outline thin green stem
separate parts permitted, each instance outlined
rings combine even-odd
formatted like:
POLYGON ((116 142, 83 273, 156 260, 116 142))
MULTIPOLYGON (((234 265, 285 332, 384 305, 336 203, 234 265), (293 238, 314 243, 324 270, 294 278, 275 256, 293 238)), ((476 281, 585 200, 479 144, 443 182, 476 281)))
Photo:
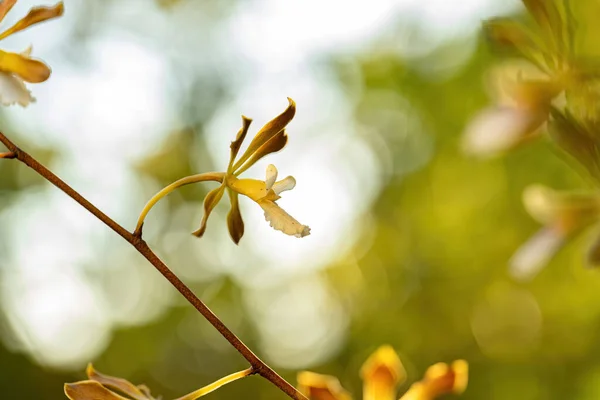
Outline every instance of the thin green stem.
POLYGON ((225 174, 218 172, 209 172, 185 177, 174 182, 162 189, 150 199, 144 207, 138 219, 134 235, 141 237, 144 220, 149 212, 157 202, 175 190, 183 186, 204 181, 213 181, 222 182, 225 174))
POLYGON ((231 374, 216 381, 206 386, 186 395, 174 400, 195 400, 218 389, 223 386, 227 384, 237 380, 251 375, 255 373, 252 367, 248 369, 231 374))

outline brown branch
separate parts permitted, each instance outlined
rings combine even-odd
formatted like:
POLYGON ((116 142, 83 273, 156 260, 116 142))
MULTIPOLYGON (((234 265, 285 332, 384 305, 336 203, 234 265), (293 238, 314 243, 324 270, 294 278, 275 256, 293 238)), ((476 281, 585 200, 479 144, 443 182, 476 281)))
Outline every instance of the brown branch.
POLYGON ((250 364, 255 373, 268 380, 293 399, 300 400, 309 400, 258 357, 220 320, 169 268, 150 248, 144 240, 130 232, 105 214, 39 162, 18 147, 0 131, 0 140, 11 153, 3 153, 5 158, 15 158, 31 168, 49 182, 65 193, 128 242, 162 274, 186 299, 196 310, 200 312, 209 323, 215 327, 218 331, 250 364))

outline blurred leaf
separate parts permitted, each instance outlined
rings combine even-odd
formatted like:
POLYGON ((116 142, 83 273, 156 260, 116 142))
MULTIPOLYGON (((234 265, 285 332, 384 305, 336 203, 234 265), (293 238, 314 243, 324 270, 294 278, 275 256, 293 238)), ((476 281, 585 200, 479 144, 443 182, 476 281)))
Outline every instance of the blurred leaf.
POLYGON ((600 183, 600 143, 591 131, 578 123, 568 112, 562 113, 556 110, 552 110, 552 119, 548 126, 550 136, 553 140, 560 148, 568 153, 573 159, 581 164, 589 173, 593 177, 600 183))

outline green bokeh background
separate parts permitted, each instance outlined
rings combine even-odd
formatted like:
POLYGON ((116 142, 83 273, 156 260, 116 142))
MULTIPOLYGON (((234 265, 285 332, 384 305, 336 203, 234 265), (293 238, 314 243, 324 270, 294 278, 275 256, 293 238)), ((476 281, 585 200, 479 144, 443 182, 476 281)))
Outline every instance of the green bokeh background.
MULTIPOLYGON (((328 266, 311 273, 330 287, 348 318, 344 340, 327 360, 305 368, 338 376, 345 387, 360 398, 359 366, 378 345, 391 344, 399 353, 410 375, 405 386, 418 379, 429 365, 462 357, 470 362, 470 383, 463 399, 595 399, 600 397, 600 273, 584 268, 584 251, 594 232, 586 232, 567 245, 534 280, 520 283, 508 276, 507 263, 513 252, 539 228, 522 209, 521 194, 526 185, 539 182, 558 189, 590 188, 590 184, 549 141, 541 140, 500 158, 485 161, 469 158, 460 152, 460 138, 465 125, 474 114, 489 103, 483 84, 486 71, 497 62, 482 37, 451 37, 421 54, 405 55, 391 44, 408 29, 402 18, 385 33, 351 55, 328 54, 317 62, 326 63, 335 72, 330 83, 343 89, 353 105, 351 122, 387 165, 378 178, 385 183, 357 229, 361 238, 353 247, 338 254, 328 266), (408 127, 398 134, 396 123, 408 127), (465 47, 475 48, 465 59, 465 47)), ((106 349, 92 361, 100 371, 148 385, 154 394, 173 399, 247 365, 184 301, 174 296, 167 310, 140 326, 116 328, 106 349)), ((214 169, 203 140, 207 120, 233 96, 222 82, 229 77, 216 71, 203 71, 181 91, 179 112, 186 128, 164 132, 164 146, 130 165, 142 182, 151 182, 143 193, 149 193, 185 175, 197 172, 194 160, 203 159, 207 169, 214 169)), ((59 369, 40 364, 33 353, 14 345, 20 338, 0 312, 0 399, 62 399, 62 383, 83 379, 84 364, 59 369)), ((225 274, 208 273, 200 279, 186 280, 250 347, 262 352, 254 315, 245 304, 243 284, 225 274)), ((105 256, 92 259, 91 279, 110 297, 110 276, 133 263, 154 272, 125 245, 116 239, 91 244, 105 256)), ((24 192, 53 189, 17 162, 0 162, 0 210, 19 201, 24 192)), ((194 186, 168 199, 153 221, 161 232, 189 228, 189 221, 168 218, 184 205, 199 207, 206 189, 194 186)), ((185 268, 202 271, 204 260, 200 254, 182 256, 195 242, 187 241, 174 249, 155 235, 149 243, 184 277, 195 276, 185 268)), ((228 386, 210 395, 214 399, 248 398, 257 399, 285 398, 266 381, 253 377, 228 386)), ((82 26, 70 33, 70 46, 83 48, 106 21, 99 2, 91 2, 76 15, 82 26)), ((37 144, 17 126, 6 124, 1 128, 27 150, 51 167, 63 159, 61 148, 37 144)), ((218 28, 235 2, 197 2, 206 14, 204 31, 218 28)), ((0 272, 20 267, 6 264, 12 250, 3 239, 19 234, 19 225, 0 226, 0 272)), ((414 28, 415 47, 427 39, 427 27, 414 28)), ((186 1, 162 1, 162 12, 169 13, 186 1)), ((292 383, 297 371, 273 364, 292 383)), ((157 281, 151 290, 170 293, 168 283, 157 281)), ((293 195, 310 196, 310 183, 305 183, 293 195)), ((130 31, 147 37, 137 20, 130 31)), ((296 119, 310 119, 300 109, 296 119)), ((589 42, 599 38, 590 28, 589 42)), ((2 109, 3 117, 15 109, 2 109)), ((106 230, 97 223, 92 229, 106 230)))

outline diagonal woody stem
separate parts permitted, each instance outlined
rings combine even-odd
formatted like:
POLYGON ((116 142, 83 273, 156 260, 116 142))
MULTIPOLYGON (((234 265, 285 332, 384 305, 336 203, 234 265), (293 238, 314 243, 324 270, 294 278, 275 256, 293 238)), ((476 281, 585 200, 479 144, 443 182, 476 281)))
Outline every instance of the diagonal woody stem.
POLYGON ((65 193, 128 242, 166 278, 186 299, 250 364, 254 373, 259 375, 271 382, 291 398, 297 400, 309 400, 258 357, 197 297, 171 270, 151 249, 141 237, 130 232, 100 210, 52 172, 41 164, 31 156, 18 147, 0 131, 0 142, 6 146, 10 153, 0 153, 5 155, 1 158, 14 158, 28 166, 49 182, 65 193))

